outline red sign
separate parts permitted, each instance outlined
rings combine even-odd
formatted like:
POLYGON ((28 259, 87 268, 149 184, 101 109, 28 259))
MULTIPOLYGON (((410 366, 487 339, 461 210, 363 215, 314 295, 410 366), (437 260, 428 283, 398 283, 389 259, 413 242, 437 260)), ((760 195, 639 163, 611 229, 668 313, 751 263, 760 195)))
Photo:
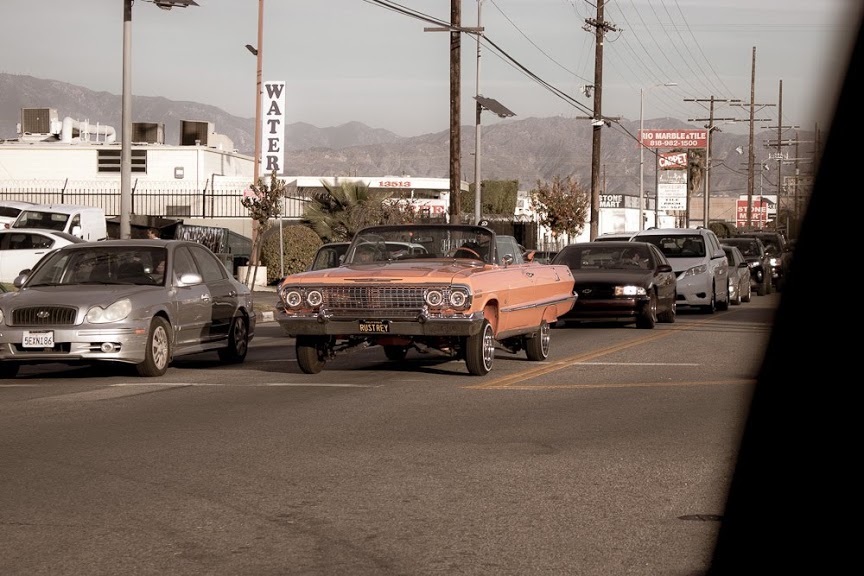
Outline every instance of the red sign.
POLYGON ((681 152, 679 153, 658 153, 658 165, 660 169, 676 169, 683 170, 687 168, 688 165, 687 152, 681 152))
POLYGON ((650 148, 707 148, 708 142, 708 130, 699 130, 639 130, 639 139, 642 146, 650 148))
MULTIPOLYGON (((768 201, 753 199, 750 217, 750 224, 752 227, 763 228, 767 222, 768 218, 768 201)), ((747 200, 738 199, 736 207, 736 225, 740 228, 748 226, 747 211, 747 200)))

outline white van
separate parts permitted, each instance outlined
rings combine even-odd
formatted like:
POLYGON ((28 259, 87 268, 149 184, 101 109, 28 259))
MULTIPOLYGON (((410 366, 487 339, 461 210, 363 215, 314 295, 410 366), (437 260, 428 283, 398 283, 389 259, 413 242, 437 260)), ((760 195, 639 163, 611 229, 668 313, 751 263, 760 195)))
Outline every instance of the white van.
POLYGON ((22 211, 10 228, 35 228, 61 231, 81 238, 88 241, 95 241, 107 239, 107 225, 104 210, 97 207, 65 204, 55 204, 51 205, 37 205, 22 211))

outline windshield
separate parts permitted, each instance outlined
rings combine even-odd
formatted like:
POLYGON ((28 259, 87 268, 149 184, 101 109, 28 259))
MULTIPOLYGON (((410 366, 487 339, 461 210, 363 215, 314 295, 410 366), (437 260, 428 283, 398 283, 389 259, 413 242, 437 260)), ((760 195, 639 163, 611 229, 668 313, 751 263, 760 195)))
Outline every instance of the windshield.
POLYGON ((46 257, 28 279, 26 286, 31 287, 51 285, 90 285, 123 284, 163 285, 165 264, 167 252, 164 247, 122 247, 118 246, 60 250, 46 257))
POLYGON ((69 218, 69 214, 30 210, 26 210, 21 212, 12 227, 17 228, 36 228, 63 231, 69 218))
POLYGON ((699 235, 670 235, 668 236, 656 235, 635 236, 634 241, 642 241, 651 243, 658 247, 667 258, 686 258, 703 257, 707 254, 703 237, 699 235))
POLYGON ((566 248, 559 253, 554 260, 554 264, 565 264, 573 270, 606 269, 640 269, 653 268, 650 255, 648 249, 643 246, 607 246, 605 242, 600 246, 572 247, 566 248))
POLYGON ((495 255, 489 246, 494 246, 494 232, 481 226, 408 225, 406 226, 387 226, 366 228, 357 233, 346 255, 345 264, 361 264, 423 258, 455 258, 491 262, 495 255))

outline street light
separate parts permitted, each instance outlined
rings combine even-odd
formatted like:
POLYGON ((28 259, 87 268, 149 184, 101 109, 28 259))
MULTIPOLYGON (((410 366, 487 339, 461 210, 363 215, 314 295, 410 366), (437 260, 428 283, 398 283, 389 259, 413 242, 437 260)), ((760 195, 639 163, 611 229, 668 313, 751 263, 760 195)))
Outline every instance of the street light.
POLYGON ((480 95, 480 41, 483 31, 481 24, 481 9, 483 0, 478 0, 478 7, 476 35, 477 50, 476 61, 476 86, 475 99, 476 103, 475 126, 475 169, 474 173, 475 187, 474 222, 479 225, 481 218, 481 193, 482 181, 480 176, 481 156, 481 113, 483 109, 490 110, 502 118, 515 116, 515 114, 497 101, 491 98, 486 98, 480 95))
MULTIPOLYGON (((643 97, 645 88, 640 87, 640 127, 639 134, 640 164, 639 191, 639 225, 638 230, 644 230, 644 146, 642 143, 642 135, 644 128, 644 99, 643 97)), ((647 88, 662 87, 675 87, 678 83, 670 82, 669 83, 657 84, 647 88)), ((655 212, 657 209, 657 199, 655 199, 655 212)), ((658 223, 655 220, 655 225, 658 223)))
POLYGON ((253 181, 256 186, 258 185, 261 156, 261 117, 262 83, 263 45, 263 22, 264 0, 258 0, 257 49, 248 44, 245 47, 257 58, 256 75, 256 96, 255 119, 255 131, 253 181))
MULTIPOLYGON (((132 135, 131 102, 132 98, 131 87, 131 17, 133 0, 124 0, 123 49, 121 115, 122 132, 121 141, 121 186, 120 209, 120 239, 131 239, 131 220, 132 206, 131 181, 131 143, 132 135)), ((199 6, 195 0, 150 0, 161 9, 168 10, 175 7, 199 6)))

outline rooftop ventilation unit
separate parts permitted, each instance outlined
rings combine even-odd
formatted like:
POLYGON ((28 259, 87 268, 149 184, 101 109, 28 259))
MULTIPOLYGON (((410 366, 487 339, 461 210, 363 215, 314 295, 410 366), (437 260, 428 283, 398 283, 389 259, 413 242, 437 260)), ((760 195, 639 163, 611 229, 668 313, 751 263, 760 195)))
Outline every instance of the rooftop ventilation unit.
POLYGON ((164 124, 137 122, 132 124, 132 142, 137 142, 157 144, 165 144, 164 128, 164 124))
POLYGON ((214 123, 198 121, 187 121, 181 121, 181 127, 180 146, 195 146, 197 145, 204 146, 208 145, 210 135, 214 133, 214 123))
POLYGON ((21 108, 21 115, 20 134, 53 134, 52 128, 59 125, 59 117, 56 109, 50 108, 21 108))

